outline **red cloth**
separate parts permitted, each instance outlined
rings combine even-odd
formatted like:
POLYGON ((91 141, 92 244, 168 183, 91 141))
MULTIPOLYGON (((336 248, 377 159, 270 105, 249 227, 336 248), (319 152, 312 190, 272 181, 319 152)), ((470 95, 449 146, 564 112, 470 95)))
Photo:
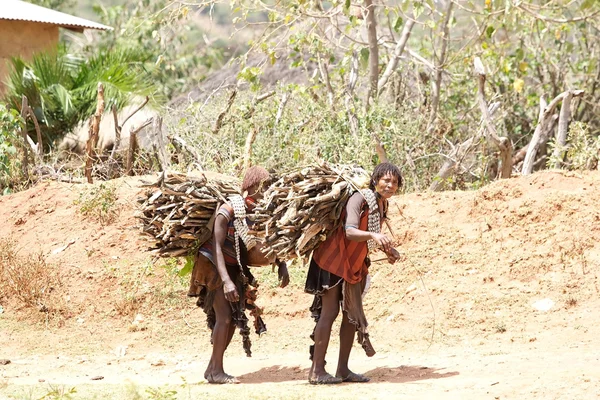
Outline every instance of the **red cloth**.
MULTIPOLYGON (((362 281, 368 275, 368 267, 365 261, 368 253, 368 247, 367 242, 358 242, 347 239, 344 226, 340 226, 332 235, 317 248, 313 254, 313 258, 319 267, 342 278, 351 284, 355 284, 362 281)), ((360 217, 359 230, 368 231, 368 217, 369 211, 367 207, 360 217)), ((343 217, 345 220, 345 210, 343 217)))

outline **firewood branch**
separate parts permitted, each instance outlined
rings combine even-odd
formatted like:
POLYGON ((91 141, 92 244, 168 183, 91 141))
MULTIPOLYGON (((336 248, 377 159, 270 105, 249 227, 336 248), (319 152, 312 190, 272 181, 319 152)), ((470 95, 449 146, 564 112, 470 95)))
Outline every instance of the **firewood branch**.
POLYGON ((478 94, 477 98, 483 117, 487 133, 486 138, 497 146, 500 152, 501 166, 500 178, 510 178, 512 170, 512 156, 513 148, 512 143, 508 137, 499 137, 490 114, 487 103, 485 99, 485 89, 486 73, 485 68, 479 57, 475 57, 474 64, 475 72, 478 76, 478 94))

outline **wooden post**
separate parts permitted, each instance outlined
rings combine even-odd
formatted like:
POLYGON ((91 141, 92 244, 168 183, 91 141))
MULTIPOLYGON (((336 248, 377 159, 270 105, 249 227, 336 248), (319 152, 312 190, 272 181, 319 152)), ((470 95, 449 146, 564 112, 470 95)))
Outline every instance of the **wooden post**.
POLYGON ((22 99, 21 116, 23 120, 23 127, 21 132, 24 140, 23 154, 22 163, 22 169, 23 175, 25 179, 29 179, 28 170, 28 147, 29 145, 28 140, 26 119, 28 106, 28 102, 27 97, 23 94, 22 99))
POLYGON ((135 160, 135 154, 137 150, 137 133, 133 131, 136 128, 132 127, 129 140, 129 145, 127 154, 126 167, 126 175, 133 176, 133 164, 135 160))
POLYGON ((29 116, 30 116, 34 123, 35 131, 36 129, 37 141, 37 154, 39 155, 39 159, 43 157, 43 145, 41 131, 38 121, 36 117, 32 108, 28 105, 27 107, 29 116))
POLYGON ((105 105, 104 96, 104 89, 102 83, 98 83, 97 93, 97 108, 90 124, 89 137, 86 146, 86 154, 85 175, 88 183, 93 183, 92 174, 93 158, 95 158, 95 149, 97 145, 99 128, 105 105))
POLYGON ((128 150, 126 164, 126 174, 131 176, 134 175, 133 167, 135 160, 135 154, 139 146, 138 145, 137 134, 143 129, 149 125, 153 123, 153 118, 149 118, 137 128, 132 126, 130 130, 130 137, 128 150))

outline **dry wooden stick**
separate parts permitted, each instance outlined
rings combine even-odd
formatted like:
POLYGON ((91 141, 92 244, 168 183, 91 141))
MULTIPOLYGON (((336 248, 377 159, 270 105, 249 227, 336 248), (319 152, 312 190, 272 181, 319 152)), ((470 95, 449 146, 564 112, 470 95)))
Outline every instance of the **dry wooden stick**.
POLYGON ((571 115, 571 101, 573 97, 573 92, 569 89, 562 102, 559 117, 556 144, 553 154, 554 161, 552 167, 557 169, 561 167, 565 151, 569 122, 571 115))
POLYGON ((29 116, 33 120, 36 133, 37 137, 37 153, 40 160, 43 156, 43 145, 41 131, 38 121, 32 108, 28 105, 27 107, 29 116))
POLYGON ((26 119, 28 104, 28 100, 26 96, 22 94, 21 116, 24 124, 21 133, 23 137, 24 141, 22 164, 22 168, 23 176, 27 179, 29 179, 28 168, 28 143, 27 139, 28 139, 26 119))
POLYGON ((100 121, 101 120, 105 105, 104 96, 104 88, 102 83, 98 83, 97 92, 97 108, 90 124, 89 137, 86 146, 86 152, 85 175, 88 183, 93 183, 92 174, 92 170, 93 158, 95 158, 95 148, 97 144, 100 121))
POLYGON ((249 119, 254 113, 257 105, 263 101, 275 95, 276 91, 275 90, 271 90, 258 96, 254 98, 250 107, 248 111, 244 114, 244 118, 249 119))
POLYGON ((229 111, 236 97, 237 93, 237 88, 232 91, 232 92, 228 100, 227 104, 225 108, 218 116, 215 122, 213 129, 213 134, 217 134, 221 128, 223 123, 223 120, 225 116, 229 111))
POLYGON ((500 150, 501 168, 500 178, 510 178, 512 171, 512 156, 513 148, 512 143, 508 137, 499 137, 491 117, 485 98, 485 85, 486 75, 485 68, 479 57, 476 57, 474 61, 475 71, 479 78, 478 102, 484 119, 488 135, 487 134, 488 139, 495 143, 500 150))
MULTIPOLYGON (((478 144, 485 128, 483 118, 480 125, 482 125, 476 135, 470 138, 456 146, 452 146, 452 150, 446 158, 446 160, 439 171, 429 189, 432 191, 440 191, 443 187, 446 180, 455 172, 457 167, 461 164, 463 160, 478 144)), ((490 115, 493 116, 501 104, 499 102, 495 102, 490 105, 490 115)))
POLYGON ((244 158, 243 165, 243 170, 245 171, 251 166, 251 162, 250 160, 252 153, 252 146, 256 138, 258 131, 255 126, 248 132, 245 144, 244 158))
POLYGON ((149 118, 137 128, 132 125, 130 132, 130 138, 127 156, 126 165, 126 174, 131 176, 135 174, 133 174, 133 165, 135 161, 135 155, 139 146, 137 138, 137 134, 143 129, 152 123, 153 118, 149 118))
POLYGON ((121 127, 125 125, 129 119, 144 107, 149 101, 149 97, 147 96, 146 95, 144 102, 135 109, 130 115, 125 118, 121 127))

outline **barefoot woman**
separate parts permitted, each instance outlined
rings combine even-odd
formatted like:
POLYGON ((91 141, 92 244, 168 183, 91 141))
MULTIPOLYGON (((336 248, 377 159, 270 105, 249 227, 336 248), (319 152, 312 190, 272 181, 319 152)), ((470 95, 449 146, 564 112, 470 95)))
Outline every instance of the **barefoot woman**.
POLYGON ((344 224, 315 250, 307 277, 305 292, 316 295, 310 310, 317 323, 312 336, 315 343, 311 348, 312 365, 309 374, 309 383, 314 384, 333 384, 343 382, 368 382, 369 378, 351 371, 347 365, 356 331, 358 333, 358 340, 369 357, 376 354, 370 343, 367 331, 367 324, 362 305, 362 295, 368 280, 369 250, 379 247, 386 253, 388 260, 392 264, 398 259, 399 255, 388 236, 379 232, 386 216, 389 198, 394 195, 402 184, 402 179, 399 169, 390 163, 381 163, 374 169, 368 190, 358 192, 350 197, 343 214, 344 224), (333 323, 339 314, 340 304, 342 309, 342 321, 340 329, 340 344, 338 364, 335 377, 325 371, 325 359, 333 323))
MULTIPOLYGON (((233 197, 217 211, 212 238, 201 247, 196 257, 192 275, 189 296, 199 297, 197 303, 206 312, 208 325, 212 332, 211 342, 213 346, 212 355, 204 376, 209 383, 240 383, 236 378, 224 372, 223 363, 224 353, 232 339, 236 326, 239 328, 247 356, 251 356, 248 322, 245 312, 246 308, 254 318, 254 326, 257 335, 267 330, 260 316, 260 309, 255 306, 257 284, 247 265, 269 265, 269 261, 260 256, 259 244, 247 251, 247 246, 253 239, 248 233, 247 221, 244 217, 246 212, 250 212, 261 197, 270 177, 268 171, 260 167, 252 167, 246 172, 241 190, 247 194, 242 203, 239 195, 237 203, 233 197)), ((276 262, 279 268, 280 286, 285 287, 290 281, 285 263, 276 262)))

